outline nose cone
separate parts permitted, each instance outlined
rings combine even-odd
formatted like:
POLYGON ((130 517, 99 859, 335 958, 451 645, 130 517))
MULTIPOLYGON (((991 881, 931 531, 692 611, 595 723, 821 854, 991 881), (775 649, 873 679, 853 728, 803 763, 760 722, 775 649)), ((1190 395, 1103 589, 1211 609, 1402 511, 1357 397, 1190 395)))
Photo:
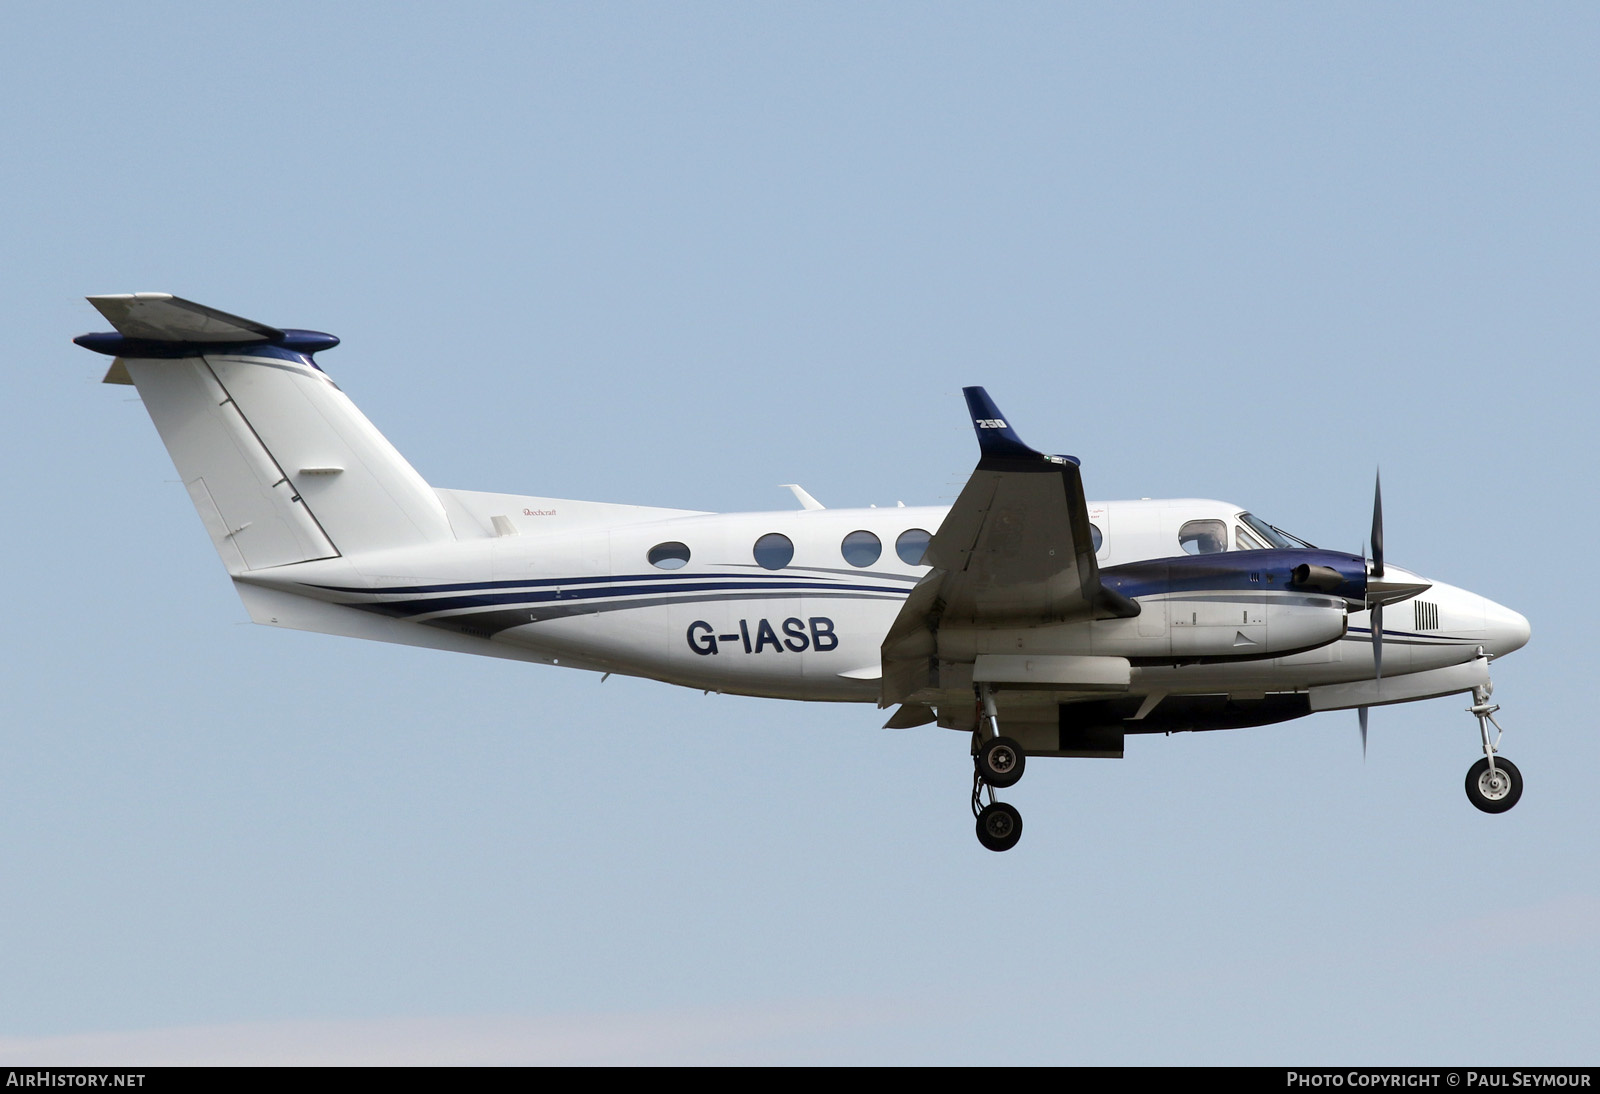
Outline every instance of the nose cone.
POLYGON ((1501 656, 1519 649, 1529 641, 1532 630, 1527 619, 1517 612, 1491 601, 1486 601, 1484 607, 1485 613, 1486 649, 1493 656, 1501 656))

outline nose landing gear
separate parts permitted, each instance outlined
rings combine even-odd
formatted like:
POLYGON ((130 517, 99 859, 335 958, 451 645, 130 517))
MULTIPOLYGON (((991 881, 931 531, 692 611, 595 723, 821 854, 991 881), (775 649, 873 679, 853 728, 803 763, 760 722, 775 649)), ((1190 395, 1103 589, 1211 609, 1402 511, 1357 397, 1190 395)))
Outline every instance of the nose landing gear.
POLYGON ((1519 769, 1508 760, 1497 757, 1499 739, 1504 732, 1492 715, 1501 708, 1489 702, 1493 689, 1491 683, 1475 688, 1473 692, 1474 705, 1467 710, 1477 717, 1485 756, 1470 768, 1465 781, 1466 794, 1473 806, 1484 812, 1494 814, 1506 812, 1516 805, 1522 793, 1523 783, 1519 769), (1491 743, 1488 726, 1494 724, 1497 733, 1491 743))

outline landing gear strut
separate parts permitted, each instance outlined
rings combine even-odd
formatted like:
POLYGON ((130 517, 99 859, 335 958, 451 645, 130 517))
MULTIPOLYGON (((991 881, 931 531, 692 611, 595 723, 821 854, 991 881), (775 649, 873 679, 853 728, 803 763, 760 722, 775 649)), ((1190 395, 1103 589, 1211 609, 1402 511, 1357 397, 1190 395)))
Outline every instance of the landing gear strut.
POLYGON ((1481 811, 1494 814, 1506 812, 1516 805, 1522 793, 1523 783, 1519 770, 1510 761, 1497 756, 1499 738, 1504 732, 1492 715, 1501 708, 1489 702, 1493 689, 1491 683, 1473 689, 1474 705, 1467 710, 1477 717, 1485 756, 1470 768, 1465 781, 1465 790, 1470 802, 1481 811), (1495 739, 1491 742, 1488 728, 1492 723, 1496 731, 1495 739))
POLYGON ((994 789, 1013 786, 1022 777, 1025 766, 1025 752, 1016 740, 999 735, 996 711, 991 686, 986 683, 977 685, 981 707, 979 725, 973 736, 974 777, 971 802, 979 841, 987 849, 998 852, 1009 850, 1019 841, 1022 830, 1022 819, 1016 807, 995 800, 994 789))

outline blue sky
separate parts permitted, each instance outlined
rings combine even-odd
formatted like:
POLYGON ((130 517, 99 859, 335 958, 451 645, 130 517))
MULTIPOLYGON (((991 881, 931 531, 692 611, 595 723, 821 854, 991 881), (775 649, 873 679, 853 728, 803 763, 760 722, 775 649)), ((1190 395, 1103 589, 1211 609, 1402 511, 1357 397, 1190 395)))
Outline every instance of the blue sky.
POLYGON ((0 242, 13 367, 4 421, 12 634, 2 666, 0 1061, 171 1061, 1105 1063, 1594 1062, 1600 977, 1600 909, 1591 700, 1593 499, 1600 12, 1586 5, 403 5, 19 4, 8 8, 8 61, 0 70, 0 242), (69 338, 103 326, 84 294, 154 290, 345 339, 322 363, 431 483, 445 486, 715 510, 789 508, 795 480, 830 506, 948 502, 976 458, 958 389, 985 384, 1030 444, 1080 455, 1090 497, 1224 497, 1327 547, 1360 545, 1381 464, 1390 559, 1518 608, 1533 622, 1533 643, 1495 668, 1506 751, 1528 779, 1523 803, 1502 818, 1477 814, 1461 793, 1477 730, 1454 698, 1377 711, 1364 763, 1353 714, 1328 714, 1274 728, 1132 740, 1124 761, 1041 761, 1012 795, 1029 827, 1016 851, 996 857, 972 840, 965 740, 944 730, 884 731, 876 709, 710 697, 657 684, 250 627, 141 406, 69 338))

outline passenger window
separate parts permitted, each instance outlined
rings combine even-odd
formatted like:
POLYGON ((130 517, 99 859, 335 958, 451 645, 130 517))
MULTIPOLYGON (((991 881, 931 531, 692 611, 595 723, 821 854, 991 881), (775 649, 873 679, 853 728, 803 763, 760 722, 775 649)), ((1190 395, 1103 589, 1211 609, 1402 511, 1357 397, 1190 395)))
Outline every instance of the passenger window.
POLYGON ((1179 542, 1186 554, 1195 555, 1226 552, 1227 548, 1227 531, 1225 523, 1218 520, 1198 520, 1185 523, 1179 531, 1179 542))
POLYGON ((908 565, 918 566, 923 564, 923 558, 931 537, 930 533, 921 529, 911 529, 902 533, 896 540, 896 552, 900 559, 908 565))
POLYGON ((649 550, 647 558, 651 565, 664 570, 674 570, 685 566, 690 558, 690 550, 684 543, 674 541, 659 544, 649 550))
POLYGON ((882 552, 881 540, 870 531, 858 530, 846 535, 841 544, 841 551, 844 558, 850 565, 857 567, 867 567, 877 562, 882 552))
POLYGON ((1097 525, 1091 523, 1089 527, 1090 529, 1093 550, 1096 554, 1100 551, 1103 541, 1103 535, 1100 529, 1097 525))
POLYGON ((769 533, 762 536, 756 541, 753 552, 755 561, 764 568, 771 570, 782 569, 792 561, 794 550, 792 542, 787 536, 779 533, 769 533))

